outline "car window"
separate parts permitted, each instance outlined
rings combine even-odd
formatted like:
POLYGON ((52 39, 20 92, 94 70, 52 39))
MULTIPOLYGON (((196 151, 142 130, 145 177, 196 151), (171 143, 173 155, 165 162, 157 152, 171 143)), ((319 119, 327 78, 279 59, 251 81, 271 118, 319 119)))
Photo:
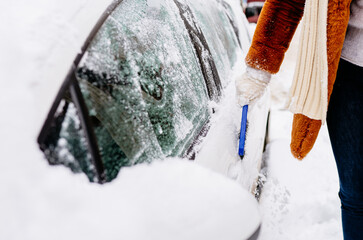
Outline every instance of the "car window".
POLYGON ((208 94, 211 100, 218 102, 222 93, 222 87, 220 77, 210 49, 207 42, 203 32, 202 32, 192 11, 185 1, 181 0, 173 0, 179 9, 181 18, 182 18, 189 33, 190 38, 193 43, 195 51, 196 51, 206 84, 208 94))
MULTIPOLYGON (((207 122, 210 116, 208 104, 209 100, 206 85, 196 53, 178 9, 174 2, 161 0, 152 6, 148 6, 148 0, 123 0, 107 19, 98 32, 88 48, 76 70, 76 79, 81 91, 92 125, 105 171, 106 181, 110 181, 116 177, 121 167, 127 166, 167 156, 181 156, 190 146, 193 140, 207 122)), ((78 158, 69 153, 74 146, 67 144, 62 154, 58 151, 53 154, 53 162, 66 165, 67 158, 78 158)), ((86 167, 75 166, 74 171, 92 172, 92 166, 86 153, 85 163, 86 167)), ((72 140, 85 143, 83 137, 79 134, 69 136, 72 140)), ((60 136, 55 135, 53 141, 55 146, 64 141, 60 136)), ((93 181, 93 174, 87 173, 88 177, 93 181)), ((63 128, 65 134, 70 128, 63 128)), ((58 124, 65 124, 60 119, 58 124)), ((71 106, 69 98, 67 104, 71 106)), ((66 114, 72 109, 68 108, 66 114)))
MULTIPOLYGON (((225 11, 224 11, 229 21, 229 22, 233 28, 233 30, 237 39, 238 44, 242 50, 244 47, 243 45, 242 47, 242 42, 240 38, 240 32, 237 25, 237 20, 235 15, 230 5, 226 2, 222 0, 218 1, 218 3, 223 7, 225 11)), ((235 57, 233 54, 232 61, 234 64, 235 57)))
POLYGON ((188 0, 188 5, 190 6, 201 29, 204 34, 210 49, 218 71, 223 87, 227 85, 230 78, 231 70, 237 59, 237 50, 239 46, 238 39, 232 24, 226 13, 225 8, 221 2, 216 2, 210 3, 209 1, 205 0, 198 1, 188 0))

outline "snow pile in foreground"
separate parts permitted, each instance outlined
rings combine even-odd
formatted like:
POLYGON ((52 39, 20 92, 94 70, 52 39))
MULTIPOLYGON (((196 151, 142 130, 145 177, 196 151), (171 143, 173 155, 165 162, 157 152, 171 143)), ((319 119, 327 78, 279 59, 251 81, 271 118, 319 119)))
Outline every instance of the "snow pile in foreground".
MULTIPOLYGON (((258 228, 259 220, 259 215, 256 201, 251 195, 231 180, 198 166, 194 163, 186 160, 171 159, 155 162, 151 165, 143 164, 122 170, 119 176, 114 182, 101 186, 94 184, 90 184, 85 176, 71 174, 69 170, 64 168, 53 168, 40 164, 31 165, 26 163, 29 159, 25 159, 6 164, 7 170, 13 174, 1 174, 2 183, 9 180, 11 184, 2 187, 1 194, 2 198, 0 223, 2 227, 0 234, 0 239, 141 239, 217 239, 244 239, 258 228), (19 170, 18 163, 29 168, 19 170)), ((2 162, 1 169, 5 166, 2 162)))
MULTIPOLYGON (((338 196, 338 189, 339 185, 336 167, 331 149, 326 127, 321 130, 320 135, 317 140, 315 147, 309 155, 301 162, 292 157, 289 149, 290 139, 286 138, 278 137, 268 144, 266 155, 268 156, 266 164, 267 181, 264 186, 260 203, 263 217, 262 240, 288 240, 292 239, 301 240, 311 239, 322 240, 337 240, 343 238, 342 233, 340 215, 340 204, 338 196)), ((290 134, 292 117, 291 113, 286 112, 278 119, 270 119, 273 121, 279 121, 279 124, 274 123, 273 125, 286 135, 290 134)))

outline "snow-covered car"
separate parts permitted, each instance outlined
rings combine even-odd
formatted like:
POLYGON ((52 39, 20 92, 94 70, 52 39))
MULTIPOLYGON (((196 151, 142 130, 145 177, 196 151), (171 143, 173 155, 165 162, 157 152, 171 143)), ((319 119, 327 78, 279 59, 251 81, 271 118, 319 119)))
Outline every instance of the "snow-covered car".
MULTIPOLYGON (((210 101, 204 82, 203 70, 198 70, 202 80, 192 79, 204 89, 201 109, 206 108, 206 116, 196 114, 207 131, 205 137, 195 138, 198 134, 190 134, 190 141, 184 147, 192 151, 177 154, 178 158, 163 156, 151 162, 123 168, 111 183, 101 185, 89 182, 87 174, 73 174, 64 164, 79 172, 84 163, 82 156, 92 159, 87 137, 78 137, 78 133, 87 134, 82 110, 85 105, 89 113, 90 122, 100 129, 86 100, 83 78, 98 76, 94 73, 102 65, 87 62, 90 56, 97 58, 89 49, 99 46, 90 41, 88 50, 82 46, 89 35, 96 37, 102 30, 97 27, 92 34, 92 27, 107 24, 97 21, 112 0, 68 0, 28 1, 22 0, 12 4, 4 4, 2 16, 9 20, 2 23, 6 33, 2 39, 2 64, 5 75, 0 104, 2 110, 1 149, 2 159, 9 159, 1 162, 2 198, 0 223, 3 227, 0 233, 0 239, 132 239, 136 240, 151 239, 185 239, 232 240, 248 239, 258 231, 261 220, 256 199, 236 182, 209 169, 234 177, 251 171, 238 171, 238 164, 246 164, 254 157, 252 149, 257 147, 253 139, 258 136, 253 129, 257 121, 251 119, 249 126, 252 130, 247 142, 248 150, 242 162, 237 153, 237 138, 240 121, 240 109, 234 102, 234 76, 243 71, 243 54, 250 44, 245 30, 243 14, 237 0, 225 0, 232 7, 225 13, 234 14, 242 48, 234 46, 236 57, 231 62, 225 52, 223 38, 212 36, 214 31, 223 35, 217 13, 226 9, 224 5, 211 0, 199 0, 191 4, 187 2, 195 17, 195 22, 204 35, 219 75, 222 87, 220 96, 210 101), (46 129, 42 133, 49 143, 56 142, 53 149, 43 148, 48 155, 63 157, 64 162, 56 167, 50 166, 35 141, 44 125, 46 129), (212 26, 208 30, 197 18, 203 18, 212 26), (93 66, 86 71, 69 71, 83 66, 93 66), (79 65, 73 64, 78 53, 80 60, 79 65), (213 49, 211 41, 218 45, 218 49, 213 49), (196 6, 202 7, 197 16, 196 6), (206 15, 212 9, 214 14, 206 15)), ((171 59, 162 63, 162 76, 188 75, 193 63, 197 62, 197 68, 202 69, 195 48, 177 5, 171 0, 123 0, 118 7, 125 8, 123 15, 136 14, 150 18, 154 21, 129 21, 128 25, 116 24, 128 34, 145 32, 149 40, 135 38, 125 42, 121 36, 120 41, 134 47, 136 53, 146 50, 144 46, 159 50, 158 59, 171 59), (189 56, 176 51, 160 51, 164 49, 178 49, 190 45, 189 56), (189 59, 186 72, 177 68, 182 57, 189 59), (165 34, 175 41, 159 41, 165 34), (165 67, 169 61, 174 67, 165 67), (180 19, 173 22, 169 19, 180 19)), ((153 102, 164 101, 148 85, 142 89, 137 77, 135 81, 142 97, 153 102)), ((172 124, 187 128, 175 128, 178 137, 188 133, 191 125, 181 125, 172 117, 172 124)), ((118 93, 107 83, 97 87, 98 82, 93 82, 94 87, 106 92, 118 93)), ((111 7, 103 19, 119 23, 111 7)), ((95 170, 95 165, 90 161, 85 163, 86 171, 95 170)), ((179 101, 175 101, 175 109, 187 108, 179 101)), ((179 88, 164 88, 178 96, 179 88)), ((112 39, 103 38, 105 46, 114 44, 112 39)), ((185 77, 180 80, 184 84, 190 83, 185 77)), ((131 72, 132 76, 138 77, 137 70, 131 72)), ((110 165, 101 159, 105 169, 110 165)), ((229 28, 234 39, 235 29, 229 28)), ((182 91, 191 98, 183 85, 182 91)), ((249 118, 256 108, 250 108, 249 118)), ((98 182, 97 173, 91 179, 98 182)), ((162 98, 169 92, 162 91, 162 98)), ((109 122, 101 118, 101 124, 109 122)), ((112 34, 112 29, 107 29, 107 33, 112 34)))
MULTIPOLYGON (((249 129, 253 130, 246 144, 247 149, 243 164, 251 165, 247 182, 237 151, 237 140, 240 110, 233 99, 234 89, 233 79, 243 70, 243 55, 251 44, 246 21, 240 6, 232 1, 140 0, 117 0, 112 3, 97 22, 93 23, 91 16, 96 16, 99 9, 106 4, 102 1, 88 1, 96 6, 87 6, 89 16, 85 18, 74 14, 74 20, 77 24, 76 39, 88 38, 78 52, 77 44, 64 46, 64 52, 60 54, 55 69, 49 68, 49 82, 45 81, 37 87, 46 90, 41 93, 52 99, 58 92, 49 112, 40 104, 38 110, 47 115, 38 138, 39 145, 51 165, 66 165, 74 172, 84 173, 90 181, 101 183, 109 182, 119 176, 113 183, 128 181, 127 172, 119 174, 121 168, 145 162, 168 158, 172 162, 173 157, 195 159, 196 163, 238 180, 250 191, 258 173, 258 161, 261 157, 267 116, 256 112, 267 113, 266 108, 258 106, 251 109, 249 129), (228 117, 228 121, 219 124, 220 116, 228 117), (222 108, 226 100, 231 101, 228 108, 222 108), (231 110, 227 115, 223 110, 231 110), (228 149, 222 144, 229 144, 228 149), (57 80, 63 83, 57 85, 57 80)), ((236 235, 243 233, 243 239, 256 239, 260 223, 256 206, 248 199, 239 201, 238 209, 229 204, 222 205, 232 208, 222 213, 235 212, 239 220, 238 226, 231 225, 232 220, 223 219, 227 225, 236 231, 236 235)), ((189 191, 183 190, 188 184, 188 176, 184 170, 183 174, 169 173, 174 176, 185 175, 185 183, 169 176, 166 181, 174 181, 172 185, 179 186, 183 194, 189 191)), ((214 176, 207 172, 191 184, 210 182, 214 176)), ((170 165, 161 176, 170 171, 179 171, 170 165)), ((152 201, 151 213, 159 201, 152 201)), ((199 214, 195 217, 202 216, 209 219, 208 214, 199 214)), ((153 163, 150 172, 159 167, 153 163)), ((150 198, 147 190, 142 198, 150 198)), ((199 229, 204 235, 210 231, 199 229)), ((232 190, 238 194, 244 189, 232 190)), ((112 183, 101 189, 107 189, 112 183)), ((217 226, 213 221, 209 225, 217 226)), ((147 180, 140 175, 141 180, 147 180)), ((159 191, 166 193, 154 186, 159 191)))
MULTIPOLYGON (((242 56, 249 48, 250 36, 245 19, 239 5, 232 7, 229 3, 219 0, 212 3, 204 1, 167 0, 163 1, 151 0, 117 0, 110 5, 95 25, 74 61, 59 90, 37 140, 50 165, 65 165, 75 172, 84 172, 91 182, 103 183, 111 181, 116 178, 121 168, 168 157, 177 157, 195 159, 200 164, 237 180, 251 191, 255 189, 262 153, 267 115, 266 104, 251 110, 249 128, 253 134, 249 134, 246 146, 246 157, 243 164, 247 165, 249 170, 244 172, 237 154, 231 154, 231 147, 237 149, 235 145, 238 129, 233 129, 227 137, 213 133, 215 126, 222 126, 213 117, 220 101, 232 93, 226 89, 233 80, 233 75, 241 70, 242 56), (210 153, 209 149, 220 145, 220 150, 210 153), (222 146, 227 143, 230 147, 222 146)), ((220 132, 229 132, 220 128, 220 132)))
POLYGON ((171 156, 194 158, 195 152, 193 148, 198 139, 208 131, 209 121, 213 112, 210 101, 218 102, 222 95, 223 89, 228 83, 229 75, 238 58, 237 53, 242 46, 241 35, 247 38, 248 32, 244 29, 238 29, 233 11, 228 3, 221 1, 206 5, 201 1, 138 1, 115 1, 106 11, 93 29, 81 51, 77 56, 52 106, 38 139, 39 144, 50 164, 62 164, 70 167, 73 172, 85 172, 90 180, 101 183, 110 181, 116 177, 121 167, 171 156))

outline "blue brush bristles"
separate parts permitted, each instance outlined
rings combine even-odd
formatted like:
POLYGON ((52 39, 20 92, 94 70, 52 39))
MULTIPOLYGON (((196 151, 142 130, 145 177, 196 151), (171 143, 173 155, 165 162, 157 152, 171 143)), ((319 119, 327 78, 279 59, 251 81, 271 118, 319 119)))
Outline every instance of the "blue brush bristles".
POLYGON ((244 105, 242 109, 241 129, 240 132, 239 147, 239 151, 238 151, 240 156, 243 157, 244 155, 245 142, 246 138, 247 120, 248 105, 244 105))

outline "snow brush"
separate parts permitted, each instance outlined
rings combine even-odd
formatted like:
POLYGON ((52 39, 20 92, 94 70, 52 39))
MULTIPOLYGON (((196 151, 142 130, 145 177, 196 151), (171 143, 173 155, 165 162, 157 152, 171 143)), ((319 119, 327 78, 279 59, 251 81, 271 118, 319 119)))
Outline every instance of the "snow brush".
POLYGON ((239 148, 238 151, 240 158, 243 159, 244 155, 245 142, 246 138, 247 120, 248 106, 249 105, 244 105, 242 109, 241 130, 240 128, 239 148))

